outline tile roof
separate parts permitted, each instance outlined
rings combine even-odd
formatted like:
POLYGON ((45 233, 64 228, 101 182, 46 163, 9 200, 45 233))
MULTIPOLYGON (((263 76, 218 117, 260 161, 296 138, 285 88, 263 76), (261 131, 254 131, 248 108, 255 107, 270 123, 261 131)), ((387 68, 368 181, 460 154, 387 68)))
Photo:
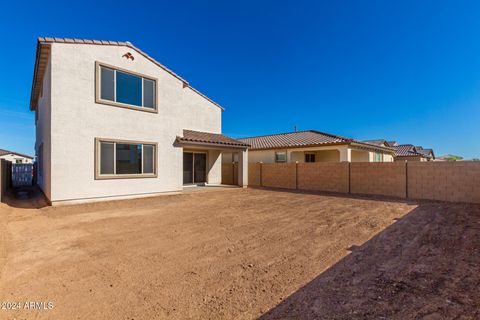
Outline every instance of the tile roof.
POLYGON ((35 65, 34 76, 32 86, 31 100, 30 105, 32 111, 34 106, 36 97, 38 96, 41 84, 37 83, 37 74, 42 75, 42 72, 37 72, 39 65, 44 67, 46 65, 45 56, 41 54, 42 46, 44 46, 53 43, 78 44, 100 45, 113 46, 124 46, 135 50, 149 60, 184 83, 184 87, 188 87, 192 90, 218 107, 223 111, 224 108, 191 86, 187 81, 171 70, 129 42, 100 40, 79 39, 73 38, 40 37, 39 36, 37 43, 37 53, 35 65))
POLYGON ((417 146, 416 149, 417 153, 421 154, 426 157, 435 159, 435 158, 434 154, 433 149, 425 148, 417 146))
POLYGON ((401 157, 410 156, 422 156, 416 150, 415 146, 410 144, 406 144, 402 145, 399 145, 394 147, 395 151, 395 156, 403 156, 401 157))
POLYGON ((23 154, 11 151, 3 149, 0 149, 0 156, 11 154, 13 154, 27 158, 32 159, 33 159, 33 157, 28 155, 23 154))
POLYGON ((240 147, 245 148, 249 146, 247 143, 237 140, 221 134, 210 133, 190 130, 183 130, 183 137, 177 137, 177 141, 181 143, 189 143, 208 144, 212 144, 225 146, 236 147, 240 147))
POLYGON ((363 142, 376 145, 380 146, 384 146, 389 143, 385 140, 381 139, 377 139, 375 140, 363 140, 363 142))
POLYGON ((267 149, 291 147, 296 147, 317 145, 326 144, 338 144, 351 142, 352 139, 342 137, 334 135, 313 130, 306 130, 308 131, 303 131, 260 136, 237 139, 249 144, 252 147, 249 149, 267 149))
POLYGON ((392 147, 398 146, 399 145, 398 142, 394 141, 387 141, 388 144, 392 147))
POLYGON ((242 138, 238 139, 250 145, 250 150, 275 149, 280 148, 284 148, 307 147, 327 145, 348 144, 354 144, 379 149, 390 151, 394 151, 392 149, 370 143, 357 141, 353 139, 339 136, 315 130, 305 130, 307 131, 292 132, 262 136, 242 138))

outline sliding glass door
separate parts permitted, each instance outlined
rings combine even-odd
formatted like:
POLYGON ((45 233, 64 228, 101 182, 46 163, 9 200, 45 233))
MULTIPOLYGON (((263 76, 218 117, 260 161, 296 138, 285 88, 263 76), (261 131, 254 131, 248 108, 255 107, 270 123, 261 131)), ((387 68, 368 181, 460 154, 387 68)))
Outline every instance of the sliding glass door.
POLYGON ((207 157, 206 153, 188 152, 183 152, 183 183, 188 184, 205 183, 207 179, 207 166, 206 168, 207 161, 207 157))

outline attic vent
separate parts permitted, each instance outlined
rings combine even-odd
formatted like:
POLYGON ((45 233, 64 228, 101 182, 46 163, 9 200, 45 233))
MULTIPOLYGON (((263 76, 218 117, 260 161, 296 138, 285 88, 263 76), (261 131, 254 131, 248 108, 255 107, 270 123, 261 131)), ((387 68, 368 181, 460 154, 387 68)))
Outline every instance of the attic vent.
POLYGON ((133 61, 134 60, 134 56, 129 52, 128 52, 126 53, 121 57, 123 57, 127 59, 128 61, 129 59, 133 61))

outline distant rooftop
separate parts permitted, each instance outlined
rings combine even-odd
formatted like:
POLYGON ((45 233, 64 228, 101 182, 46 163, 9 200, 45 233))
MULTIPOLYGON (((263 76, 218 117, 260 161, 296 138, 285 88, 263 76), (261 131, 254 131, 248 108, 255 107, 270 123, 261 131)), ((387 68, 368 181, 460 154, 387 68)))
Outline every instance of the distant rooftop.
POLYGON ((13 154, 27 158, 32 159, 33 159, 33 157, 28 155, 23 154, 16 152, 3 149, 0 149, 0 156, 11 154, 13 154))
POLYGON ((326 145, 353 144, 358 144, 371 147, 378 148, 385 150, 392 151, 392 149, 370 143, 358 141, 353 139, 340 136, 315 130, 308 130, 304 131, 292 132, 244 138, 237 139, 250 145, 250 150, 274 149, 279 148, 289 148, 308 147, 326 145))

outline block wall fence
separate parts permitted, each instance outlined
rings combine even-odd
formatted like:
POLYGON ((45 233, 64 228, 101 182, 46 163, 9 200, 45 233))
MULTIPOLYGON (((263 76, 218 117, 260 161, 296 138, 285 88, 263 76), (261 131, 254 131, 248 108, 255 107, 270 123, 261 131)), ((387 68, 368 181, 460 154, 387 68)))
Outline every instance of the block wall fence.
POLYGON ((480 162, 472 162, 464 161, 460 162, 402 162, 380 163, 321 163, 253 163, 249 164, 249 185, 266 187, 301 190, 385 196, 400 198, 435 200, 455 202, 480 203, 480 162))
POLYGON ((4 200, 7 189, 9 189, 12 183, 11 178, 12 163, 4 159, 0 159, 0 202, 3 202, 4 200))

